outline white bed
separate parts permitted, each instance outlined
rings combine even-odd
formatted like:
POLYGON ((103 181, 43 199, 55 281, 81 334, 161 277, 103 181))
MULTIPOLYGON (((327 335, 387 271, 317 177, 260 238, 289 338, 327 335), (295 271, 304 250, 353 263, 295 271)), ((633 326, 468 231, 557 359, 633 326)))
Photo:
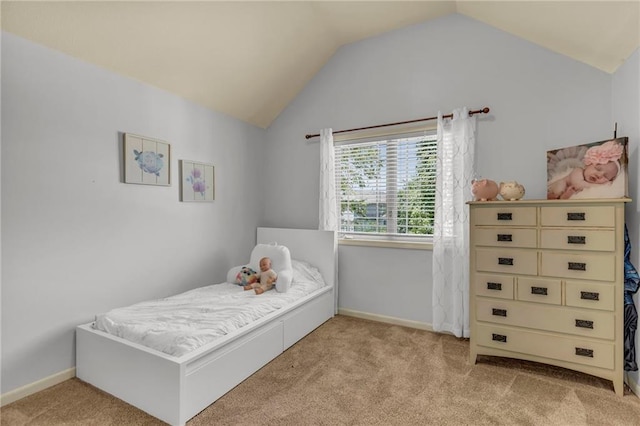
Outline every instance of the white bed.
POLYGON ((95 329, 91 323, 78 326, 76 332, 76 374, 78 378, 103 390, 172 425, 183 425, 191 418, 335 314, 337 306, 337 244, 334 232, 277 228, 257 228, 257 243, 277 243, 289 248, 292 259, 300 260, 316 266, 327 285, 300 298, 294 303, 276 310, 259 319, 180 356, 173 356, 95 329))

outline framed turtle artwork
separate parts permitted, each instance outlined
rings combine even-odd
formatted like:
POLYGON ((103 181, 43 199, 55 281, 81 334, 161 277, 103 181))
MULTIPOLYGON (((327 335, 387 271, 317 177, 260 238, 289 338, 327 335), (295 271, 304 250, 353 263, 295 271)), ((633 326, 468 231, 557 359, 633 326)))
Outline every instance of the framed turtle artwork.
POLYGON ((170 144, 164 141, 152 138, 128 133, 124 133, 123 155, 124 153, 124 183, 151 185, 170 186, 170 166, 171 162, 170 153, 170 144))
POLYGON ((620 137, 612 139, 547 151, 547 199, 588 199, 611 198, 623 198, 628 196, 628 137, 620 137))

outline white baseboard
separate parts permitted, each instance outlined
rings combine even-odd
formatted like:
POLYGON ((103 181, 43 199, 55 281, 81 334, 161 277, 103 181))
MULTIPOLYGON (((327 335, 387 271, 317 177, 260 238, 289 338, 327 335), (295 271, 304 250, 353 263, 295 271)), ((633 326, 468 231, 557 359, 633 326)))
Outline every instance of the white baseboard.
POLYGON ((338 314, 358 318, 370 320, 396 325, 412 328, 430 331, 434 331, 431 324, 416 321, 408 320, 392 317, 362 312, 349 309, 339 308, 338 310, 338 314))
POLYGON ((76 376, 76 369, 73 367, 32 383, 28 384, 4 394, 0 395, 0 407, 11 403, 28 396, 63 382, 76 376))

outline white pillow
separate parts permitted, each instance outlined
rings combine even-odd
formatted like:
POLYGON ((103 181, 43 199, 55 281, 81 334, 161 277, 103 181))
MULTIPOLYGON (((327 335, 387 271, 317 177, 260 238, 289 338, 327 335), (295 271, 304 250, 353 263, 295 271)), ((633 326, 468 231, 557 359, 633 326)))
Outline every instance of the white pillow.
POLYGON ((256 271, 260 271, 259 262, 264 257, 271 258, 272 268, 278 275, 275 287, 278 292, 286 292, 290 288, 293 276, 293 271, 289 249, 285 246, 279 245, 276 243, 259 244, 254 247, 251 254, 249 266, 256 271))

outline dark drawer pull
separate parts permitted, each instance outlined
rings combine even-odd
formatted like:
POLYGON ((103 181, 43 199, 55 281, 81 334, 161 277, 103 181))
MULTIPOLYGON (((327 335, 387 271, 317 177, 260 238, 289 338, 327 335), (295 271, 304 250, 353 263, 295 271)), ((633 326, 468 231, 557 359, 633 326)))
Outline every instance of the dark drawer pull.
POLYGON ((493 333, 492 336, 492 340, 495 341, 506 343, 507 341, 507 336, 493 333))
POLYGON ((512 234, 497 234, 497 241, 500 242, 512 242, 512 234))
POLYGON ((500 291, 502 290, 502 286, 501 283, 489 282, 487 282, 487 289, 490 290, 496 290, 500 291))
POLYGON ((568 236, 567 239, 567 243, 570 244, 586 244, 586 237, 584 236, 568 236))
POLYGON ((492 315, 497 316, 507 317, 507 311, 506 309, 502 309, 492 308, 492 315))
POLYGON ((568 268, 569 270, 586 271, 586 263, 574 262, 568 262, 568 268))
POLYGON ((497 220, 500 221, 508 221, 512 220, 512 213, 497 213, 497 220))
POLYGON ((584 300, 599 300, 599 293, 595 292, 588 292, 580 291, 581 295, 580 298, 584 300))
POLYGON ((594 322, 589 320, 584 320, 576 319, 575 322, 575 327, 584 328, 594 329, 594 322))
POLYGON ((567 220, 570 221, 584 221, 585 219, 585 214, 584 212, 578 213, 574 213, 571 212, 567 213, 567 220))
POLYGON ((499 258, 498 260, 498 264, 503 265, 508 265, 513 266, 513 258, 499 258))
POLYGON ((578 347, 575 347, 575 355, 593 358, 593 350, 591 349, 582 348, 578 347))
POLYGON ((548 295, 547 290, 548 292, 547 288, 543 287, 531 287, 531 294, 542 295, 548 295))

